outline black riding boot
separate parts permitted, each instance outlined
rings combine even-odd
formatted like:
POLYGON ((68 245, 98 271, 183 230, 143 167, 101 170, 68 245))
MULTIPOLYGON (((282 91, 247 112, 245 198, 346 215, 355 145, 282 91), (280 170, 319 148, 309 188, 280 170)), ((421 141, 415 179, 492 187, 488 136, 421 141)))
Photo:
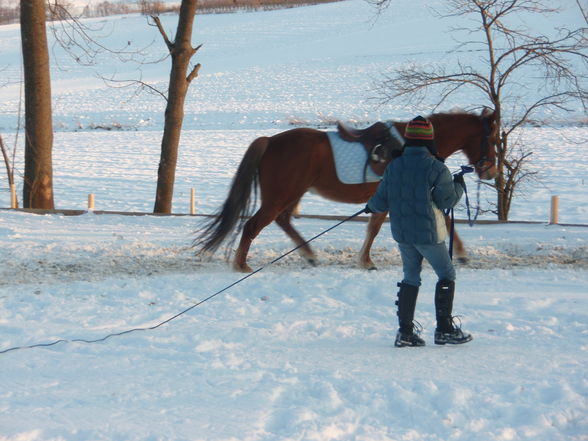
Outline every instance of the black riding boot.
POLYGON ((398 306, 399 328, 395 342, 395 347, 416 346, 424 346, 425 344, 424 340, 419 337, 415 331, 413 322, 419 288, 418 286, 410 285, 403 283, 398 283, 399 288, 398 297, 396 304, 398 306))
POLYGON ((452 281, 442 280, 436 283, 435 300, 437 327, 435 333, 435 344, 443 345, 446 344, 462 344, 471 341, 473 337, 469 334, 463 332, 460 326, 456 327, 453 322, 452 309, 454 297, 455 283, 452 281))

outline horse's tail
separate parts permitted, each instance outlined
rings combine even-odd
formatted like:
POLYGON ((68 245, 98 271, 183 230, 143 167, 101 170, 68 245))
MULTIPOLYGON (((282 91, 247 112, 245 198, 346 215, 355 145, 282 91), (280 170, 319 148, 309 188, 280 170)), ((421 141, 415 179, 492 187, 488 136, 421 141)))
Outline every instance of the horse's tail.
POLYGON ((223 205, 210 222, 206 224, 194 241, 193 246, 199 249, 198 254, 205 252, 212 254, 218 249, 226 238, 235 230, 231 243, 235 240, 236 236, 242 229, 247 217, 251 215, 256 204, 257 194, 258 170, 259 163, 269 144, 269 137, 261 137, 254 140, 245 153, 234 177, 227 197, 223 205), (252 189, 255 194, 252 202, 251 198, 252 189))

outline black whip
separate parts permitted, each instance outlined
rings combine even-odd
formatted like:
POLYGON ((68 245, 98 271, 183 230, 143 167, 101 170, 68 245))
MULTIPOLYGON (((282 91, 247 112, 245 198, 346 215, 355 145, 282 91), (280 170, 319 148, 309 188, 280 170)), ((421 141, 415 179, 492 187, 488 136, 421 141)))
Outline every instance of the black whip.
POLYGON ((147 327, 139 327, 109 334, 103 337, 91 340, 78 338, 74 339, 59 339, 52 342, 29 345, 17 346, 2 350, 0 350, 0 354, 4 354, 15 350, 54 346, 60 343, 68 343, 72 342, 79 343, 87 343, 89 344, 103 342, 110 338, 124 335, 139 331, 145 331, 154 330, 174 320, 215 297, 248 278, 258 273, 267 267, 275 263, 314 240, 364 212, 363 207, 361 210, 346 218, 285 253, 262 266, 252 272, 247 274, 236 281, 176 314, 161 322, 155 325, 147 327))

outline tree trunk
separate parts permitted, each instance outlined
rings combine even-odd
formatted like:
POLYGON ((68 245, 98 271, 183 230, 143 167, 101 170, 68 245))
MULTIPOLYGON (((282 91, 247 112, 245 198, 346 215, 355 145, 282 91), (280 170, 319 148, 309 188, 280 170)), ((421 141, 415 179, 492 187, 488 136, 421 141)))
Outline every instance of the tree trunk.
POLYGON ((46 33, 45 10, 45 0, 24 0, 20 2, 21 16, 20 20, 24 73, 25 109, 25 166, 23 192, 23 207, 31 208, 54 209, 53 191, 52 155, 53 137, 50 76, 48 48, 46 33))
POLYGON ((503 133, 498 139, 498 143, 496 151, 497 161, 497 174, 495 180, 495 185, 497 193, 497 214, 498 220, 504 221, 508 220, 509 202, 509 195, 507 194, 505 173, 507 148, 507 139, 506 134, 503 133))
POLYGON ((172 63, 168 93, 168 98, 165 116, 164 131, 161 146, 161 153, 154 210, 155 213, 171 213, 175 176, 180 138, 184 115, 184 103, 190 82, 196 76, 199 65, 188 75, 188 69, 191 58, 196 51, 191 45, 193 22, 196 11, 196 0, 183 0, 180 9, 176 38, 173 43, 168 40, 158 20, 156 20, 170 51, 172 63))

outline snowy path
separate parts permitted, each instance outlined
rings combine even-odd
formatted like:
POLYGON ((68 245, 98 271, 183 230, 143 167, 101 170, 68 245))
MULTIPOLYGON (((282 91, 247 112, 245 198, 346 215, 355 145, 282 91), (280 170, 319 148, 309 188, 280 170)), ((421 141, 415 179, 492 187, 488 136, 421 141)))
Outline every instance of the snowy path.
MULTIPOLYGON (((476 340, 462 347, 436 347, 431 343, 434 323, 432 296, 434 277, 427 267, 416 316, 430 345, 420 350, 399 350, 392 347, 396 324, 394 302, 399 270, 397 254, 386 230, 378 240, 380 271, 370 273, 350 266, 366 225, 349 221, 316 241, 323 266, 306 268, 296 256, 268 268, 157 330, 133 333, 96 344, 67 343, 47 348, 15 351, 1 355, 0 404, 0 440, 331 440, 422 440, 585 440, 588 427, 588 389, 586 379, 588 315, 586 255, 580 256, 576 264, 550 262, 539 255, 565 255, 564 249, 586 253, 588 229, 551 226, 479 226, 461 231, 474 256, 487 259, 478 270, 475 263, 459 268, 456 310, 476 340), (530 260, 534 253, 540 263, 500 264, 501 257, 530 260)), ((3 347, 46 342, 59 338, 100 338, 109 333, 159 323, 240 278, 221 262, 199 263, 186 248, 195 219, 88 215, 74 217, 4 214, 0 246, 14 258, 2 260, 3 285, 0 289, 0 333, 3 347), (11 265, 12 260, 29 265, 21 272, 11 265)), ((252 263, 263 265, 291 247, 282 232, 272 227, 261 236, 252 263)), ((296 220, 307 236, 331 225, 325 221, 296 220)))

